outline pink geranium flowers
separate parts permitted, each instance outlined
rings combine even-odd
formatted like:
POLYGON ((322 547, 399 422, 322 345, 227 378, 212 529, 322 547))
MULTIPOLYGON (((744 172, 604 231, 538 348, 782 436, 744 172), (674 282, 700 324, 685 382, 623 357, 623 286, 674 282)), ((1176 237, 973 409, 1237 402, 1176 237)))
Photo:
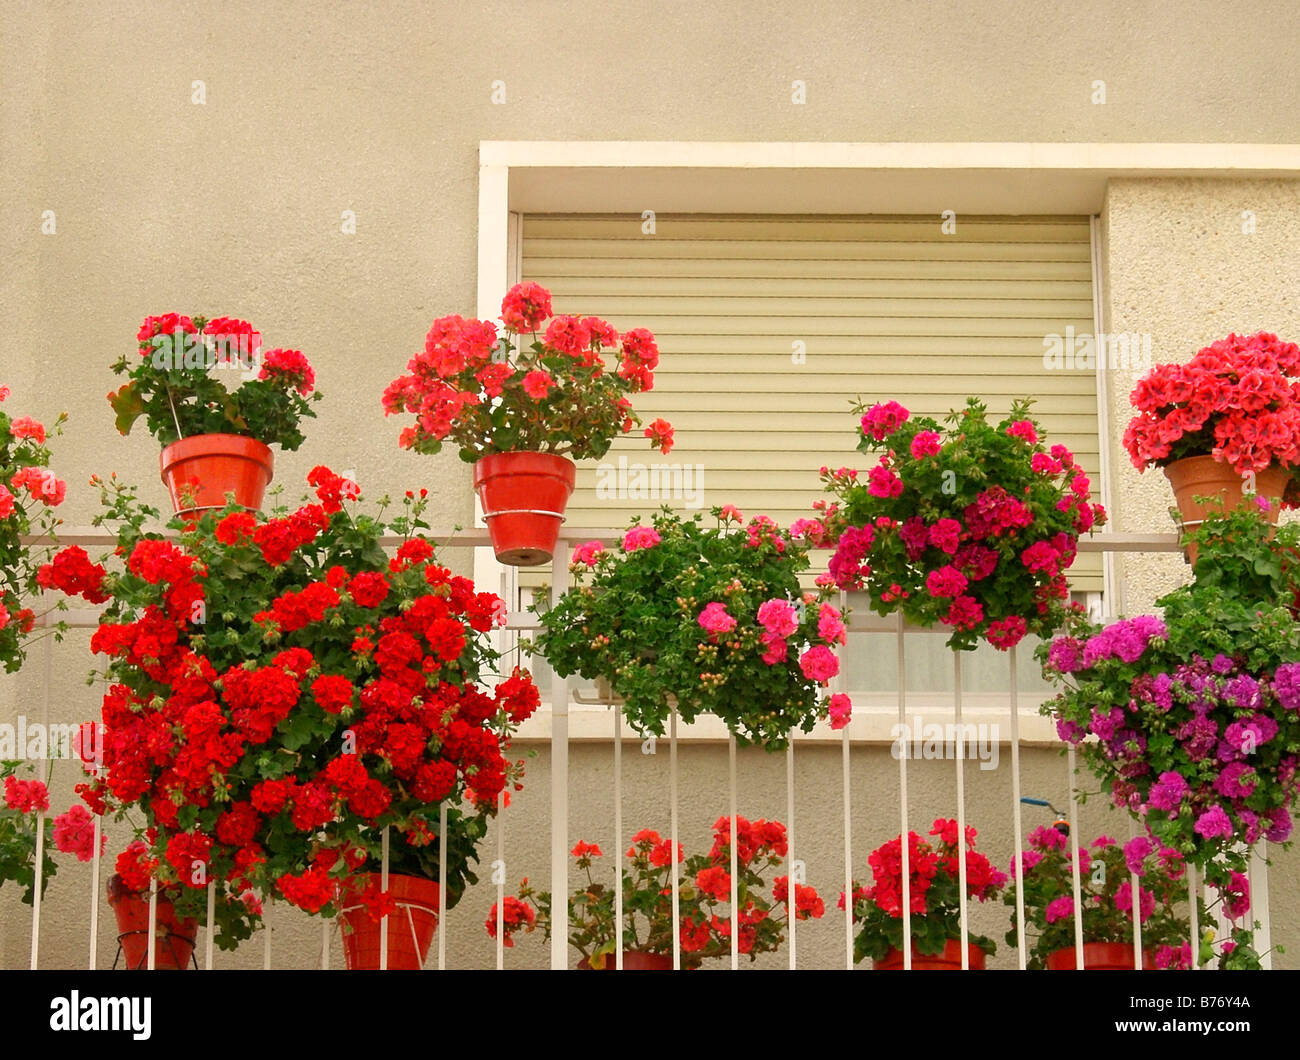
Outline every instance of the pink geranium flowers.
POLYGON ((1078 536, 1106 523, 1105 510, 1091 501, 1091 482, 1066 446, 1044 446, 1041 429, 1028 415, 1028 402, 1015 402, 1006 420, 991 426, 983 403, 971 398, 964 412, 951 415, 946 430, 933 420, 914 416, 895 401, 874 404, 861 415, 859 448, 882 453, 860 483, 856 471, 823 469, 822 480, 839 501, 823 508, 819 539, 836 547, 828 566, 828 582, 842 589, 868 592, 874 609, 883 615, 901 610, 909 621, 924 626, 943 624, 952 628, 949 647, 971 650, 980 639, 1007 651, 1028 635, 1053 633, 1062 623, 1070 590, 1066 572, 1076 557, 1078 536))

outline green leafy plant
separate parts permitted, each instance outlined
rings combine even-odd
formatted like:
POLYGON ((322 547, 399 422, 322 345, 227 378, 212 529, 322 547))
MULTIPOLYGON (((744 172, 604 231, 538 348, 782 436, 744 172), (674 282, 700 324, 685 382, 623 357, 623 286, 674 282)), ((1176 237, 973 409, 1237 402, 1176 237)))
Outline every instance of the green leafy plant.
POLYGON ((1030 401, 1016 401, 1007 418, 991 426, 984 403, 970 397, 964 410, 950 414, 946 432, 934 419, 913 416, 897 402, 854 407, 861 414, 859 451, 883 453, 862 483, 855 469, 822 470, 823 481, 838 502, 820 505, 820 518, 804 524, 815 542, 835 545, 827 579, 839 588, 866 591, 873 609, 884 616, 900 610, 909 621, 927 627, 940 622, 954 629, 946 644, 953 649, 974 650, 980 637, 1004 651, 1028 634, 1049 635, 1062 625, 1070 589, 1065 573, 1076 557, 1078 536, 1106 523, 1104 508, 1090 501, 1090 482, 1065 445, 1044 448, 1042 428, 1028 416, 1030 401))
MULTIPOLYGON (((1139 877, 1138 907, 1145 967, 1175 968, 1188 966, 1186 951, 1190 949, 1190 920, 1178 912, 1187 899, 1187 877, 1182 857, 1172 849, 1162 847, 1146 837, 1138 836, 1122 847, 1104 834, 1078 849, 1083 935, 1084 942, 1134 944, 1132 872, 1139 877)), ((1051 953, 1075 947, 1075 935, 1073 862, 1068 836, 1055 828, 1039 827, 1028 835, 1029 848, 1021 853, 1026 929, 1031 941, 1027 948, 1027 968, 1043 970, 1051 953)), ((1018 902, 1014 860, 1003 902, 1014 910, 1018 902)), ((1005 941, 1014 947, 1019 942, 1015 919, 1005 941)), ((1198 923, 1207 924, 1208 911, 1201 901, 1198 923)))
MULTIPOLYGON (((33 548, 23 540, 34 535, 51 539, 60 521, 52 510, 64 501, 67 485, 48 468, 51 458, 45 425, 29 417, 12 417, 0 407, 0 667, 6 672, 16 672, 22 665, 39 617, 27 603, 39 592, 35 576, 50 547, 33 548)), ((50 433, 60 434, 67 415, 59 415, 50 433)), ((7 399, 11 390, 0 384, 0 403, 7 399)))
MULTIPOLYGON (((613 967, 620 942, 624 951, 670 956, 673 951, 672 885, 674 853, 671 842, 650 829, 633 835, 623 876, 623 928, 619 939, 614 887, 592 876, 593 859, 604 856, 599 846, 579 841, 571 852, 587 882, 569 897, 569 942, 591 968, 613 967)), ((784 942, 789 915, 789 877, 773 877, 769 899, 763 875, 783 862, 787 853, 786 829, 782 823, 736 817, 737 856, 738 952, 754 960, 762 953, 777 951, 784 942)), ((679 942, 682 968, 698 968, 705 960, 726 958, 731 952, 730 892, 731 818, 724 815, 714 824, 714 843, 708 854, 686 859, 679 843, 675 861, 684 862, 679 891, 679 942)), ((508 896, 502 909, 506 946, 513 946, 515 934, 540 929, 548 940, 551 934, 552 894, 532 889, 525 878, 516 897, 508 896)), ((795 919, 821 918, 825 906, 814 888, 795 882, 795 919)), ((497 935, 498 905, 493 905, 485 925, 491 938, 497 935)))
POLYGON ((314 388, 316 374, 301 351, 284 349, 261 350, 261 335, 247 321, 173 314, 146 317, 137 334, 138 350, 136 356, 123 355, 112 367, 113 373, 128 376, 128 383, 108 395, 120 434, 127 435, 139 416, 144 416, 147 430, 164 445, 195 435, 222 433, 251 437, 267 445, 277 444, 286 451, 294 451, 305 441, 299 425, 303 418, 316 416, 310 405, 322 397, 314 388), (232 389, 222 377, 240 377, 240 384, 232 389))
POLYGON ((721 718, 742 744, 754 742, 770 749, 784 748, 791 730, 810 731, 818 719, 829 715, 834 728, 849 723, 849 697, 839 693, 823 704, 821 691, 840 669, 833 648, 847 641, 843 614, 829 602, 830 590, 805 594, 797 576, 809 566, 806 547, 764 516, 745 522, 742 514, 729 506, 712 510, 718 525, 705 529, 700 513, 684 519, 665 509, 644 527, 638 516, 615 552, 593 542, 577 547, 571 567, 576 583, 551 606, 533 605, 543 628, 532 646, 561 674, 607 679, 613 692, 624 699, 624 714, 638 731, 662 736, 673 705, 687 723, 705 712, 721 718))
MULTIPOLYGON (((1229 512, 1212 512, 1188 537, 1199 546, 1194 581, 1157 600, 1164 617, 1140 616, 1100 627, 1076 617, 1070 631, 1038 649, 1045 676, 1066 688, 1042 708, 1056 719, 1059 735, 1079 748, 1084 761, 1116 803, 1137 815, 1150 837, 1202 870, 1241 921, 1250 907, 1246 889, 1247 849, 1263 840, 1289 845, 1298 794, 1296 766, 1300 758, 1300 627, 1295 614, 1300 585, 1300 526, 1270 527, 1260 508, 1269 502, 1258 497, 1229 512)), ((1249 923, 1234 928, 1227 967, 1250 967, 1249 923)))

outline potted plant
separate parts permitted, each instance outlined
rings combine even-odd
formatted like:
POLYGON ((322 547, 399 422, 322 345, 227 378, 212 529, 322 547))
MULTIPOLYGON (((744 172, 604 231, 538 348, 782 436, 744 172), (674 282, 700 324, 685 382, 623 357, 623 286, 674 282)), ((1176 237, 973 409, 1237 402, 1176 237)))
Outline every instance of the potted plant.
POLYGON ((785 748, 791 730, 811 731, 816 721, 829 715, 833 728, 848 724, 851 704, 842 693, 824 700, 823 690, 840 669, 835 649, 846 642, 844 615, 828 601, 829 591, 805 595, 797 576, 810 565, 805 546, 765 516, 747 520, 733 506, 712 509, 718 525, 705 529, 700 512, 687 519, 663 510, 648 527, 636 519, 615 552, 593 542, 577 547, 572 565, 576 584, 551 605, 535 604, 542 628, 533 645, 559 674, 605 679, 623 702, 623 711, 636 730, 661 736, 674 705, 687 723, 705 712, 721 718, 741 744, 757 743, 769 749, 785 748))
POLYGON ((988 424, 985 404, 971 397, 963 411, 950 414, 946 432, 934 419, 913 416, 895 401, 855 409, 861 414, 859 450, 884 453, 862 482, 855 469, 822 470, 823 481, 839 501, 822 508, 822 518, 809 523, 818 540, 835 546, 826 579, 840 588, 866 591, 873 609, 884 616, 900 610, 908 621, 927 627, 939 622, 953 628, 947 646, 970 651, 980 638, 1006 651, 1027 634, 1047 635, 1061 626, 1070 589, 1065 574, 1075 558, 1078 536, 1106 523, 1103 507, 1091 502, 1090 481, 1063 444, 1044 448, 1042 428, 1028 416, 1029 401, 1016 401, 1009 416, 995 426, 988 424))
POLYGON ((111 366, 115 374, 128 376, 128 383, 108 395, 120 434, 127 435, 142 414, 148 431, 163 444, 159 467, 177 513, 223 508, 229 492, 242 507, 260 509, 265 488, 273 476, 272 444, 293 452, 304 442, 299 421, 316 415, 310 405, 322 396, 314 391, 315 371, 300 351, 285 349, 261 350, 261 335, 248 322, 225 317, 210 318, 172 314, 146 317, 137 333, 138 354, 122 357, 111 366), (240 376, 240 384, 232 390, 217 373, 240 376))
MULTIPOLYGON (((959 857, 956 820, 936 818, 930 832, 934 842, 909 831, 908 908, 910 916, 912 969, 923 970, 961 970, 959 857)), ((853 882, 853 922, 862 924, 854 940, 854 962, 871 956, 876 970, 897 970, 904 967, 903 938, 902 855, 901 836, 879 846, 867 859, 873 874, 873 886, 864 888, 853 882)), ((1008 878, 975 849, 976 829, 967 825, 964 854, 967 897, 983 902, 997 897, 1008 878)), ((984 936, 968 935, 967 962, 969 969, 983 969, 986 955, 996 953, 996 943, 984 936)), ((844 909, 844 897, 841 893, 840 908, 844 909)))
POLYGON ((49 794, 47 784, 38 778, 25 779, 19 776, 21 771, 33 772, 34 768, 27 761, 0 760, 0 871, 0 888, 9 880, 23 889, 22 903, 33 904, 36 887, 36 854, 38 836, 42 835, 42 897, 48 883, 56 876, 58 865, 51 855, 56 850, 75 854, 81 861, 90 861, 95 856, 93 838, 93 821, 83 806, 76 805, 52 819, 45 815, 49 809, 49 794))
MULTIPOLYGON (((1046 677, 1066 687, 1042 709, 1056 718, 1059 736, 1080 748, 1084 760, 1116 804, 1137 815, 1150 837, 1198 868, 1240 918, 1250 906, 1234 898, 1248 864, 1245 849, 1263 841, 1282 843, 1290 836, 1297 794, 1296 771, 1300 732, 1300 629, 1289 607, 1300 587, 1300 566, 1291 558, 1300 538, 1296 525, 1273 529, 1259 507, 1269 502, 1262 498, 1227 513, 1211 513, 1190 535, 1200 550, 1193 581, 1158 600, 1164 617, 1140 616, 1100 628, 1078 618, 1074 629, 1038 649, 1046 677)), ((1248 967, 1255 958, 1248 925, 1234 929, 1227 967, 1248 967)))
MULTIPOLYGON (((280 896, 301 910, 331 916, 345 909, 353 926, 374 936, 382 920, 390 930, 390 968, 424 959, 413 943, 404 905, 437 910, 439 871, 446 870, 448 909, 476 879, 470 864, 499 802, 521 776, 521 765, 506 758, 510 734, 540 701, 529 674, 516 670, 485 687, 496 661, 486 634, 505 619, 504 603, 439 564, 421 531, 427 499, 408 494, 397 517, 351 511, 357 485, 319 466, 308 477, 317 498, 267 517, 229 504, 220 514, 205 513, 175 541, 143 528, 153 513, 117 482, 101 483, 123 568, 114 573, 64 549, 44 573, 47 584, 71 594, 110 600, 90 647, 106 657, 101 775, 79 790, 94 812, 143 817, 137 825, 152 872, 181 918, 205 919, 206 886, 216 886, 216 944, 229 949, 252 933, 264 900, 280 896), (378 890, 385 833, 389 835, 389 890, 378 890), (392 557, 379 544, 390 533, 402 541, 392 557), (447 803, 448 834, 440 835, 440 807, 447 803)), ((344 951, 366 964, 364 941, 347 935, 344 951)))
MULTIPOLYGON (((615 950, 622 945, 624 970, 664 970, 673 968, 672 884, 674 867, 672 843, 650 829, 633 835, 623 876, 623 916, 621 940, 616 919, 615 888, 592 874, 593 859, 604 856, 598 845, 579 841, 571 852, 587 881, 569 897, 569 942, 580 955, 579 969, 615 969, 615 950)), ((714 824, 714 842, 708 854, 686 858, 679 843, 675 862, 682 865, 679 887, 679 948, 682 969, 696 969, 706 960, 728 958, 731 952, 730 894, 731 818, 725 815, 714 824)), ((783 862, 787 854, 786 829, 780 822, 736 818, 737 894, 740 906, 737 951, 755 961, 760 954, 780 949, 789 917, 789 878, 773 877, 769 900, 763 875, 783 862)), ((550 938, 552 894, 532 889, 525 878, 517 896, 507 896, 501 914, 505 930, 504 945, 513 946, 516 933, 540 930, 550 938)), ((825 906, 814 888, 795 882, 795 919, 821 918, 825 906)), ((497 935, 498 906, 493 904, 485 925, 491 938, 497 935)))
MULTIPOLYGON (((449 316, 434 320, 421 351, 408 362, 408 374, 393 380, 382 397, 385 414, 414 413, 418 420, 402 430, 398 444, 419 453, 436 454, 447 440, 458 447, 461 459, 474 465, 474 482, 499 562, 520 566, 538 565, 550 560, 575 479, 574 460, 604 457, 616 435, 629 432, 641 422, 631 408, 631 396, 651 389, 659 355, 652 333, 637 327, 620 336, 608 323, 595 317, 553 316, 550 292, 533 282, 513 286, 502 301, 503 336, 492 322, 449 316), (618 370, 608 372, 603 353, 619 349, 618 370), (525 346, 523 333, 531 333, 532 341, 525 346)), ((674 441, 672 427, 660 418, 643 430, 653 446, 666 454, 674 441)))
MULTIPOLYGON (((127 970, 147 970, 149 958, 150 889, 156 877, 157 861, 149 857, 147 843, 137 839, 118 855, 115 872, 108 881, 108 899, 117 923, 120 955, 127 970)), ((181 893, 178 886, 161 887, 155 904, 154 965, 156 970, 182 970, 191 966, 198 928, 198 919, 178 916, 173 898, 181 893)), ((248 892, 246 906, 260 915, 260 903, 248 892)))
MULTIPOLYGON (((67 485, 49 469, 50 453, 45 425, 30 417, 12 417, 0 407, 0 668, 12 674, 21 667, 37 617, 27 602, 38 590, 36 576, 42 556, 23 542, 28 536, 52 536, 59 521, 52 509, 63 502, 67 485)), ((0 384, 0 404, 9 397, 10 388, 0 384)), ((66 417, 60 415, 51 433, 60 433, 66 417)))
MULTIPOLYGON (((1084 968, 1088 970, 1135 969, 1131 872, 1139 877, 1138 918, 1141 928, 1144 968, 1170 967, 1176 949, 1190 938, 1189 918, 1178 915, 1178 906, 1187 899, 1184 859, 1177 852, 1140 835, 1123 846, 1103 834, 1079 849, 1080 905, 1082 911, 1084 968)), ((1028 848, 1020 853, 1024 887, 1025 924, 1032 943, 1026 948, 1028 969, 1073 970, 1076 966, 1073 860, 1067 831, 1041 827, 1028 834, 1028 848)), ((1014 910, 1017 904, 1016 866, 1013 859, 1003 902, 1014 910)), ((1018 931, 1014 921, 1005 941, 1017 946, 1018 931)), ((1203 902, 1201 923, 1206 923, 1203 902)))
POLYGON ((1205 516, 1206 505, 1197 498, 1217 498, 1223 507, 1231 510, 1241 501, 1244 488, 1270 501, 1269 515, 1274 522, 1279 508, 1300 506, 1300 346, 1282 341, 1272 333, 1260 332, 1247 337, 1232 334, 1198 351, 1187 364, 1158 364, 1139 380, 1129 399, 1138 413, 1130 420, 1122 439, 1134 465, 1140 472, 1151 466, 1161 467, 1170 481, 1185 528, 1195 528, 1205 516))

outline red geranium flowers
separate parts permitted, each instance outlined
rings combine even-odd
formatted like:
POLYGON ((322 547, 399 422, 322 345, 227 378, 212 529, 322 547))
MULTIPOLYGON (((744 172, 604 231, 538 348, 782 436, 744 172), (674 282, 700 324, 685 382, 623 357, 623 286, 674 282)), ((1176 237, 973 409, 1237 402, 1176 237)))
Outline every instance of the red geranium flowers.
MULTIPOLYGON (((241 510, 208 515, 178 542, 139 535, 128 521, 119 536, 125 570, 113 575, 73 546, 41 570, 41 584, 98 602, 112 600, 91 648, 109 658, 103 710, 103 770, 82 795, 95 812, 139 808, 149 827, 147 851, 157 877, 201 916, 208 879, 218 885, 217 939, 227 947, 246 937, 257 914, 243 894, 278 895, 309 912, 331 911, 339 880, 368 860, 377 866, 381 833, 391 832, 391 871, 437 876, 439 804, 449 799, 448 891, 451 906, 471 879, 467 863, 502 795, 520 779, 520 766, 506 757, 510 732, 535 711, 540 698, 528 672, 515 669, 486 691, 478 686, 494 657, 483 636, 506 610, 499 599, 437 564, 428 541, 411 536, 391 560, 377 544, 381 533, 412 534, 427 500, 410 498, 394 524, 352 517, 341 502, 356 497, 356 485, 324 467, 310 473, 319 500, 270 521, 241 510)), ((133 493, 119 488, 117 515, 134 509, 133 493)))

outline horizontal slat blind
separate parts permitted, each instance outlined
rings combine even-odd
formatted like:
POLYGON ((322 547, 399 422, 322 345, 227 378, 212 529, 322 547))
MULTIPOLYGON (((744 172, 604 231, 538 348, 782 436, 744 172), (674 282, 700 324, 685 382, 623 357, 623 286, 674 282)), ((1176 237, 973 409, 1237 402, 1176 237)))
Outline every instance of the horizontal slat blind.
MULTIPOLYGON (((1016 397, 1035 397, 1034 413, 1054 441, 1073 449, 1097 485, 1099 457, 1095 378, 1089 370, 1044 370, 1044 336, 1093 332, 1089 226, 1087 217, 959 217, 954 234, 943 234, 939 217, 817 217, 659 215, 648 235, 639 216, 529 215, 523 219, 522 275, 551 289, 556 312, 601 316, 621 331, 639 325, 655 332, 662 356, 654 390, 636 401, 645 422, 662 415, 676 427, 676 446, 667 458, 649 451, 643 437, 618 439, 604 463, 628 462, 625 496, 598 496, 595 464, 581 465, 568 520, 574 525, 624 526, 633 514, 653 512, 664 501, 680 511, 732 502, 748 514, 766 513, 783 524, 810 513, 812 501, 822 495, 817 471, 822 464, 868 466, 873 459, 856 452, 851 399, 898 400, 916 414, 942 418, 973 394, 987 401, 992 416, 1001 417, 1016 397), (689 485, 661 501, 637 494, 636 467, 681 466, 695 475, 675 481, 661 471, 658 486, 689 485)), ((1080 556, 1071 579, 1076 590, 1101 589, 1100 557, 1080 556)))

